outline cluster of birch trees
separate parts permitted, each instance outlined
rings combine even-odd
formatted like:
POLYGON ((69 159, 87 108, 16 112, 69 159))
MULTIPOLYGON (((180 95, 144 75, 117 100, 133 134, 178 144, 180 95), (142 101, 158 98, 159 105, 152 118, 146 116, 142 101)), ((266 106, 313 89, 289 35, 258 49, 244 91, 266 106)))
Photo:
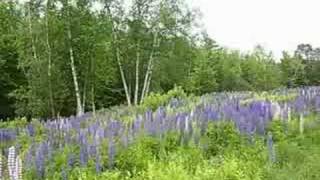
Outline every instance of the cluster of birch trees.
MULTIPOLYGON (((11 57, 12 61, 16 61, 17 73, 21 73, 22 79, 13 79, 19 83, 13 87, 14 91, 9 93, 15 100, 15 112, 21 115, 52 117, 71 114, 75 112, 80 115, 87 111, 93 111, 97 108, 118 104, 124 100, 129 106, 139 104, 152 89, 153 79, 162 79, 156 76, 166 77, 165 66, 160 65, 168 63, 170 58, 176 61, 175 66, 183 66, 189 57, 187 51, 192 47, 190 32, 194 17, 193 13, 183 1, 161 0, 134 0, 130 1, 114 0, 30 0, 26 1, 9 1, 1 3, 1 17, 4 23, 2 40, 7 39, 12 45, 11 49, 17 56, 11 57)), ((154 87, 164 91, 173 87, 174 82, 161 89, 159 84, 154 87)), ((4 56, 10 52, 3 52, 4 56)), ((3 44, 4 48, 9 44, 3 44)), ((6 56, 4 59, 9 60, 6 56)))
POLYGON ((268 90, 286 86, 293 87, 305 85, 320 85, 319 77, 320 67, 320 50, 308 44, 302 44, 297 47, 296 53, 292 55, 285 53, 281 61, 276 62, 271 52, 267 52, 261 46, 257 46, 252 52, 247 53, 220 47, 205 31, 201 26, 200 13, 196 10, 190 8, 185 0, 1 0, 0 5, 0 119, 17 116, 52 118, 59 116, 80 115, 85 112, 120 104, 131 106, 140 104, 150 92, 164 93, 176 86, 180 86, 188 93, 199 95, 215 91, 262 90, 268 90))

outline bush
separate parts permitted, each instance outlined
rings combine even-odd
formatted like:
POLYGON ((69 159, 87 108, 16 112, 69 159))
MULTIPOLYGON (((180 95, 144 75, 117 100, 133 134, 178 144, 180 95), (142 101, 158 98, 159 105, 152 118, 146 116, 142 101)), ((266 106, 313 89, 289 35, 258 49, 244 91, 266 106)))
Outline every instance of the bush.
POLYGON ((148 162, 153 160, 157 155, 159 151, 160 147, 160 146, 159 142, 152 138, 146 137, 142 137, 135 143, 128 148, 119 153, 116 158, 116 168, 124 172, 128 172, 131 174, 139 173, 141 171, 148 168, 148 162))
POLYGON ((286 140, 287 139, 286 136, 287 136, 286 133, 286 128, 289 128, 284 126, 289 126, 282 121, 278 120, 275 120, 273 121, 269 124, 267 129, 272 133, 274 143, 275 142, 282 142, 286 140))
POLYGON ((152 93, 144 99, 142 104, 140 105, 144 108, 142 109, 147 109, 156 110, 158 107, 167 105, 173 99, 183 99, 187 97, 186 93, 184 91, 181 87, 175 87, 175 88, 171 90, 166 94, 152 93))
POLYGON ((229 147, 237 148, 240 144, 240 139, 241 137, 237 129, 236 129, 234 124, 230 122, 226 122, 220 121, 222 122, 217 122, 209 124, 208 129, 206 133, 208 146, 206 152, 208 156, 215 156, 215 155, 223 153, 224 150, 229 147))
POLYGON ((28 123, 27 119, 25 118, 15 118, 14 120, 4 121, 3 122, 0 118, 0 128, 24 128, 28 123))

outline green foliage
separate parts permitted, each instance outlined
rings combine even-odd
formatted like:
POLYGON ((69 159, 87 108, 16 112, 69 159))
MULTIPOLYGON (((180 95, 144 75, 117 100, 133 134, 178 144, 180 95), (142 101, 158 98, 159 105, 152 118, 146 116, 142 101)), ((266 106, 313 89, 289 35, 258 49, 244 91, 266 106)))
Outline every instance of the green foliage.
POLYGON ((137 142, 133 145, 128 148, 128 149, 124 150, 118 154, 116 162, 116 167, 121 170, 125 172, 129 172, 130 174, 134 173, 138 173, 147 168, 149 161, 152 161, 157 155, 160 148, 160 143, 155 140, 151 138, 147 138, 142 137, 141 139, 137 140, 137 142))
POLYGON ((183 164, 180 163, 176 161, 167 162, 167 163, 162 162, 158 162, 150 163, 147 170, 137 179, 153 180, 157 179, 162 180, 168 180, 173 179, 182 180, 187 179, 191 176, 189 176, 187 171, 185 171, 183 164))
POLYGON ((198 95, 202 94, 209 93, 216 91, 218 89, 217 76, 216 69, 217 61, 216 59, 217 55, 220 50, 218 45, 211 39, 206 35, 204 35, 204 45, 198 50, 197 55, 194 60, 195 61, 193 70, 189 78, 186 83, 185 82, 187 91, 198 95))
POLYGON ((286 126, 286 125, 283 121, 279 120, 275 120, 270 123, 268 128, 266 129, 271 132, 273 137, 273 141, 278 142, 284 142, 287 138, 286 131, 285 133, 285 128, 289 128, 284 126, 286 126))
POLYGON ((18 118, 8 121, 0 121, 0 128, 23 128, 29 123, 26 118, 18 118))
POLYGON ((266 90, 270 90, 276 88, 280 86, 280 82, 281 76, 280 71, 273 58, 271 53, 267 53, 261 46, 257 46, 252 54, 247 55, 245 59, 242 63, 241 65, 243 72, 243 76, 242 76, 249 84, 252 90, 259 90, 257 91, 266 90))
POLYGON ((176 151, 179 146, 181 143, 181 139, 179 133, 172 132, 170 133, 171 132, 164 134, 164 138, 161 142, 161 146, 162 150, 166 153, 168 152, 172 152, 176 151))
POLYGON ((287 180, 291 179, 296 180, 304 179, 309 180, 314 180, 319 179, 320 175, 319 173, 320 167, 318 162, 320 158, 318 151, 320 150, 318 144, 315 144, 307 146, 298 146, 294 143, 285 143, 278 146, 278 157, 281 163, 277 166, 268 172, 268 179, 273 179, 277 180, 283 179, 287 180))
POLYGON ((295 87, 306 84, 307 78, 306 80, 306 75, 305 66, 302 61, 303 60, 295 56, 291 57, 289 54, 285 53, 284 53, 283 57, 281 60, 280 69, 281 67, 282 77, 282 83, 285 85, 292 86, 290 87, 295 87))
POLYGON ((219 154, 223 153, 224 150, 231 147, 236 148, 239 146, 240 142, 240 135, 238 131, 235 127, 233 123, 229 122, 216 122, 218 123, 213 123, 209 124, 208 129, 206 133, 206 137, 208 138, 208 146, 206 152, 208 156, 215 156, 219 154))
POLYGON ((175 98, 178 99, 183 99, 187 97, 186 93, 184 91, 181 87, 175 87, 175 88, 169 91, 166 94, 152 93, 144 99, 143 103, 141 105, 144 109, 148 109, 155 110, 159 107, 168 105, 168 104, 171 100, 175 98))
POLYGON ((10 93, 20 86, 25 84, 25 77, 23 73, 19 67, 19 63, 18 44, 16 41, 17 37, 17 33, 19 17, 18 13, 15 8, 15 3, 8 3, 0 2, 0 55, 0 108, 0 119, 4 119, 9 117, 13 117, 15 109, 14 106, 14 98, 10 97, 10 93))

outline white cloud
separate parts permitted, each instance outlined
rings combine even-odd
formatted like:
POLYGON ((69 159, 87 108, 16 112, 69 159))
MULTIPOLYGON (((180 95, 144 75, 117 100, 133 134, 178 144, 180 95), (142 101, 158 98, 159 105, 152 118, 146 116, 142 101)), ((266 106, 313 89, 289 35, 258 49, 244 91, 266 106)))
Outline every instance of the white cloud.
POLYGON ((320 5, 320 0, 191 0, 193 5, 199 7, 203 13, 203 20, 209 34, 219 43, 228 47, 244 50, 250 50, 257 44, 263 44, 267 49, 271 50, 275 53, 276 57, 280 57, 281 51, 286 50, 293 51, 299 43, 310 43, 315 46, 320 46, 320 25, 319 21, 320 13, 319 9, 320 5))

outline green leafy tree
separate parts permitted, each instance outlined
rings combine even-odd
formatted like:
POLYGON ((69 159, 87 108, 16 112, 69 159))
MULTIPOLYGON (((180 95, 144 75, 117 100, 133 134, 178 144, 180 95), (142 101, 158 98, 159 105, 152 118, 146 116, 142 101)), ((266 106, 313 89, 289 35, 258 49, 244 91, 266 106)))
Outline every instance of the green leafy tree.
POLYGON ((18 38, 17 36, 18 22, 20 15, 18 11, 14 2, 7 3, 3 2, 0 2, 0 56, 0 100, 0 119, 6 118, 14 115, 14 99, 11 95, 12 91, 13 91, 20 86, 25 84, 25 78, 22 71, 18 66, 19 60, 19 56, 17 43, 16 39, 18 38))
POLYGON ((306 77, 305 66, 300 58, 296 56, 291 56, 287 53, 285 52, 283 53, 283 57, 281 60, 280 69, 281 67, 282 77, 282 83, 285 85, 289 86, 294 87, 306 84, 306 77))

